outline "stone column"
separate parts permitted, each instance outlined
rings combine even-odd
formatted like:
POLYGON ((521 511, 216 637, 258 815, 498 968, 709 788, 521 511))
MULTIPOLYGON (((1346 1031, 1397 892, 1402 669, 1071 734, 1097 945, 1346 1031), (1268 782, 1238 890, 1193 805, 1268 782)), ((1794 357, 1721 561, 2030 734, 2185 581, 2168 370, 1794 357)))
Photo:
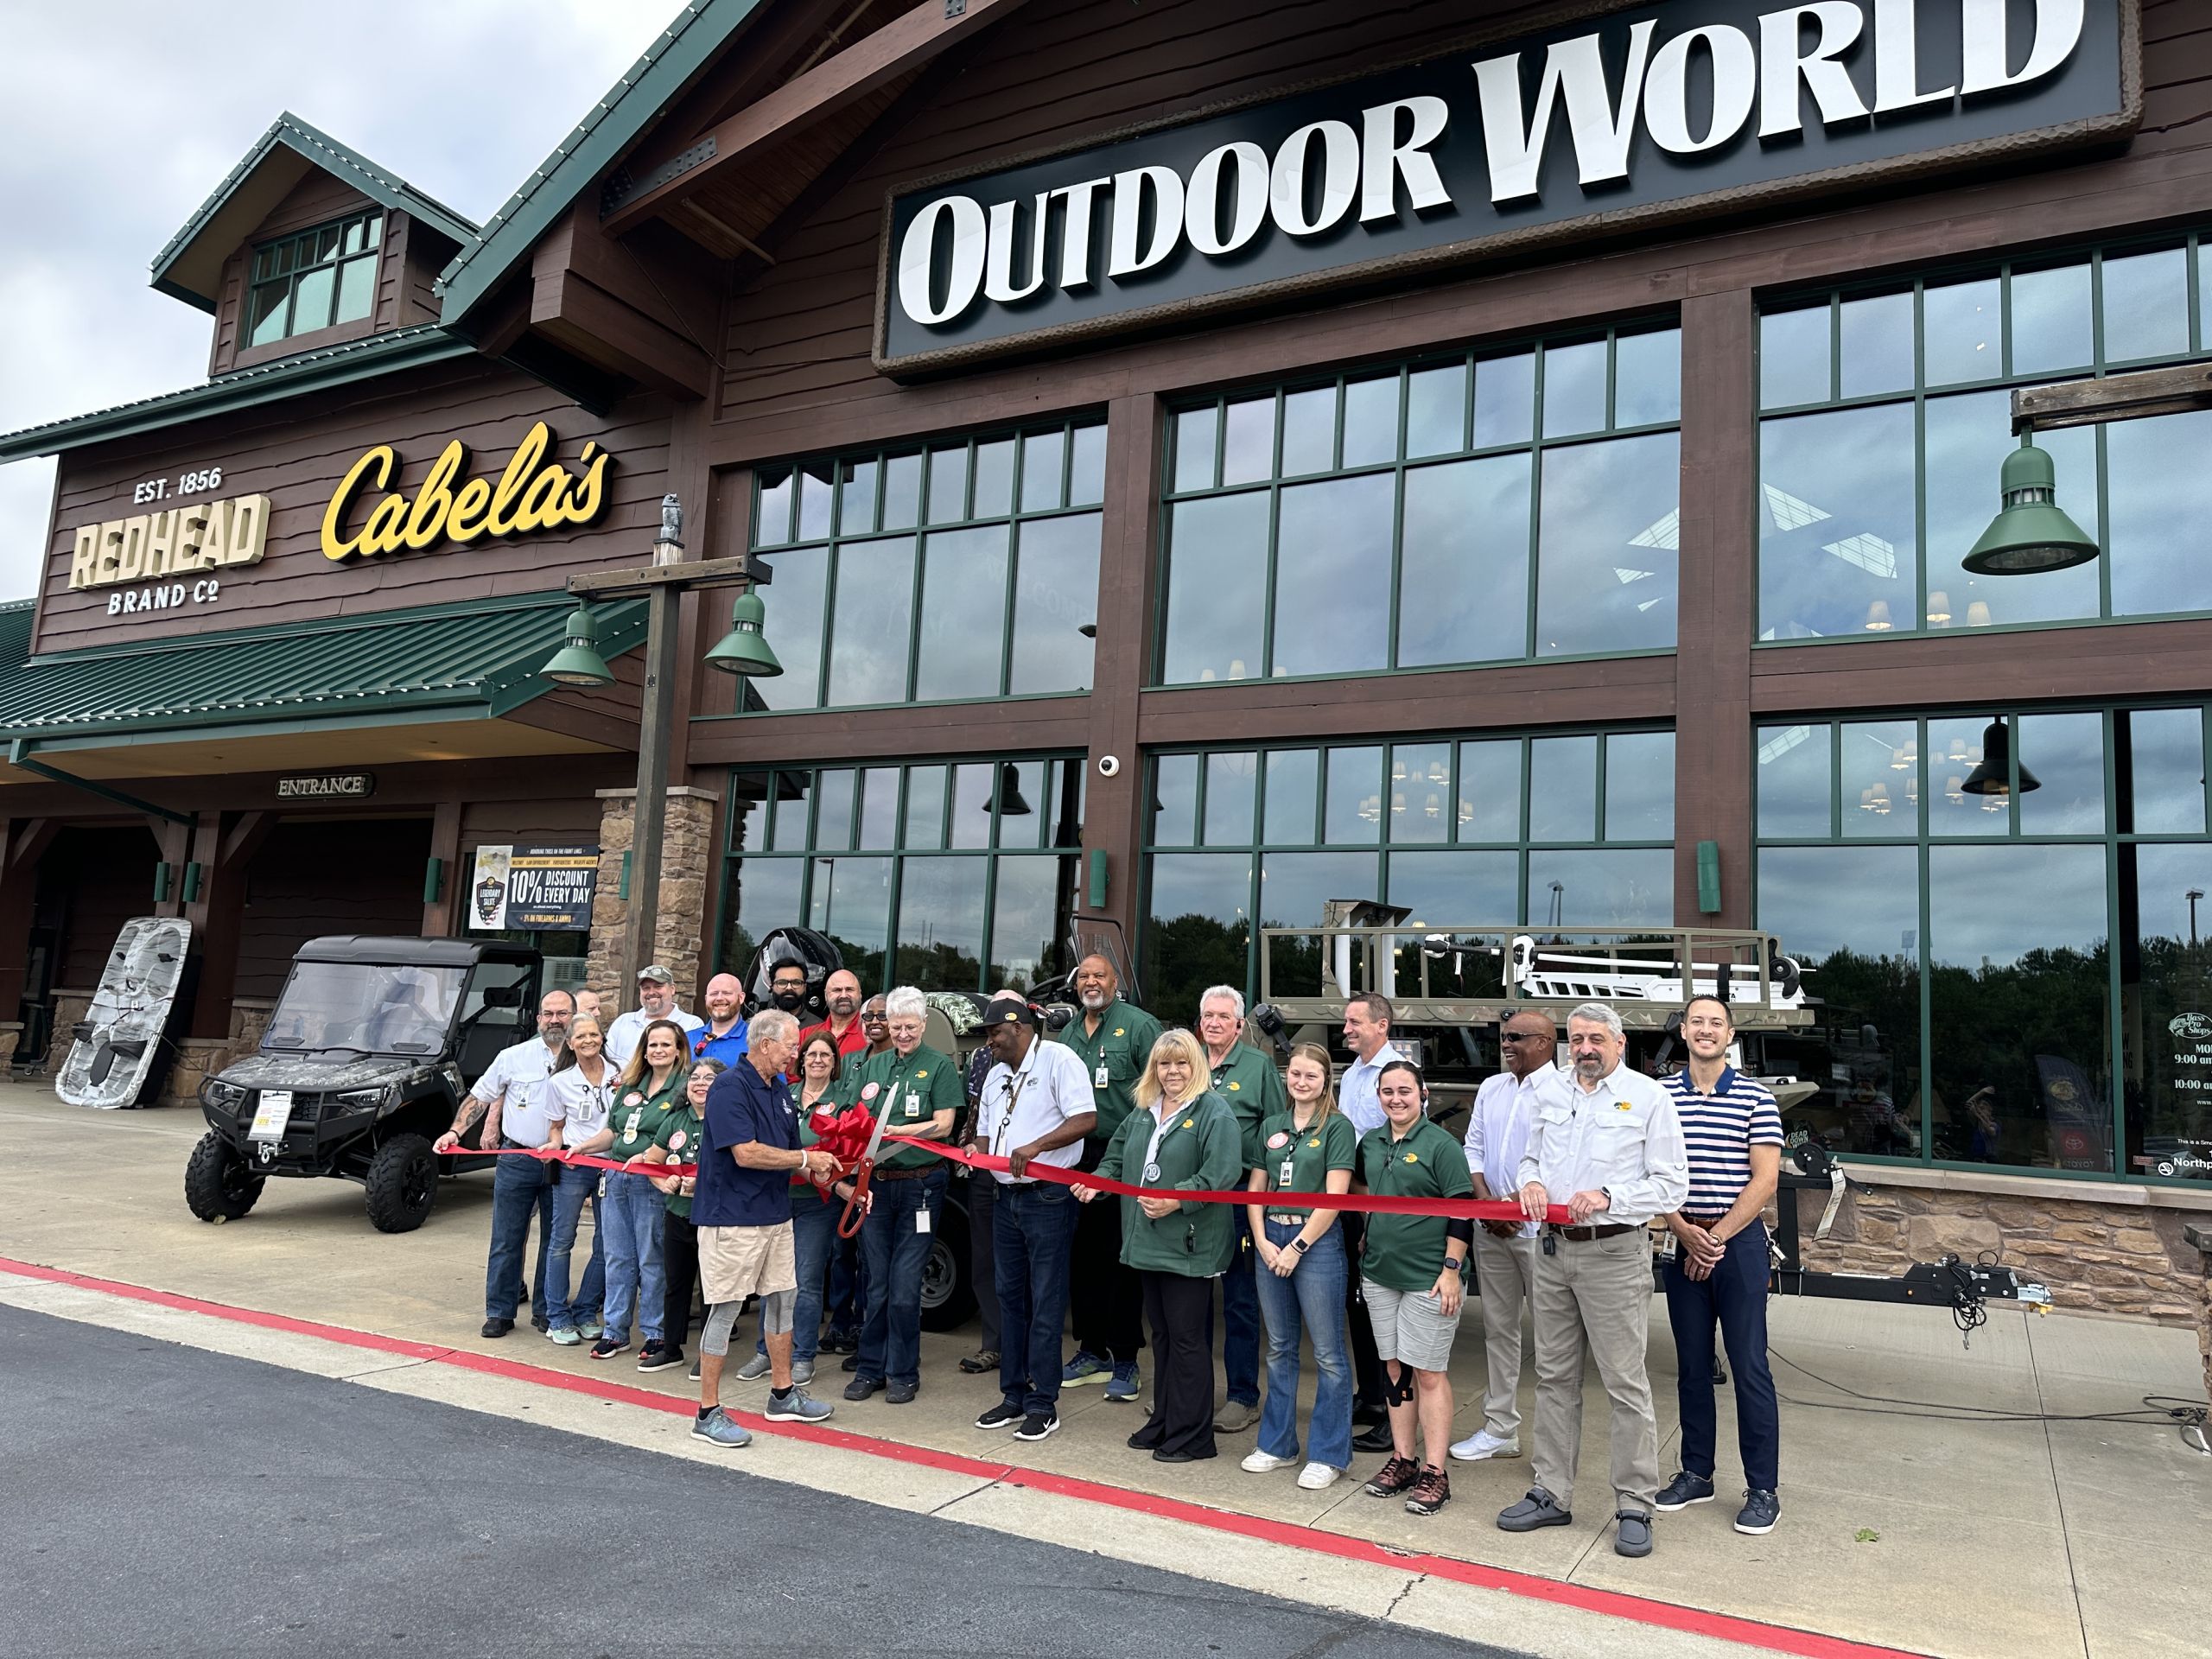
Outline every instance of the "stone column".
MULTIPOLYGON (((655 933, 655 958, 671 969, 681 1002, 690 1005, 709 947, 704 938, 706 897, 712 889, 713 827, 717 798, 713 791, 677 785, 668 789, 655 933)), ((635 1005, 634 988, 620 982, 628 902, 620 897, 623 855, 632 849, 635 789, 597 791, 602 807, 600 868, 591 918, 587 984, 600 994, 609 1014, 635 1005)))

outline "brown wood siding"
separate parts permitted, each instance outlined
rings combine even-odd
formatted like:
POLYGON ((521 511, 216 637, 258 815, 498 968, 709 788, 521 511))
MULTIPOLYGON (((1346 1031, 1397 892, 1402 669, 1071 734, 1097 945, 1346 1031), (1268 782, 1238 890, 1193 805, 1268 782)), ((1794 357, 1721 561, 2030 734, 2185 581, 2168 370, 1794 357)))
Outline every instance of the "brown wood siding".
POLYGON ((124 924, 130 918, 154 913, 153 886, 157 843, 141 823, 108 827, 67 827, 56 838, 39 868, 38 918, 42 925, 59 925, 61 930, 54 986, 86 991, 99 984, 108 955, 124 924))
MULTIPOLYGON (((666 480, 668 422, 664 404, 652 397, 631 398, 604 420, 590 416, 536 380, 502 367, 467 359, 66 455, 58 477, 56 524, 34 646, 44 651, 394 609, 448 601, 552 591, 575 569, 637 561, 651 543, 666 480), (343 474, 363 451, 379 442, 395 444, 402 460, 394 486, 411 495, 449 438, 469 446, 471 475, 496 477, 532 423, 545 419, 559 442, 554 455, 574 469, 582 440, 594 439, 612 454, 608 507, 594 526, 333 564, 320 550, 321 518, 343 474), (105 614, 107 588, 68 592, 70 534, 76 526, 145 511, 130 504, 134 483, 219 464, 221 486, 188 500, 265 493, 272 500, 268 549, 260 564, 220 573, 222 596, 213 604, 124 619, 105 614)), ((348 519, 358 529, 365 502, 348 519)))
POLYGON ((318 168, 313 168, 264 219, 226 263, 217 309, 210 365, 210 375, 224 373, 234 366, 245 347, 243 322, 248 259, 252 248, 262 242, 354 213, 372 205, 368 196, 318 168))
POLYGON ((295 951, 308 938, 331 934, 411 935, 420 931, 422 893, 431 826, 429 818, 308 821, 280 823, 247 868, 234 995, 240 998, 274 998, 281 989, 295 951))
MULTIPOLYGON (((591 792, 563 798, 470 803, 462 808, 461 841, 465 859, 479 845, 528 841, 567 842, 597 842, 601 821, 601 804, 591 792)), ((548 778, 549 786, 558 780, 548 778)))
POLYGON ((376 297, 371 315, 375 332, 385 332, 403 327, 412 216, 395 212, 387 213, 383 229, 376 297))

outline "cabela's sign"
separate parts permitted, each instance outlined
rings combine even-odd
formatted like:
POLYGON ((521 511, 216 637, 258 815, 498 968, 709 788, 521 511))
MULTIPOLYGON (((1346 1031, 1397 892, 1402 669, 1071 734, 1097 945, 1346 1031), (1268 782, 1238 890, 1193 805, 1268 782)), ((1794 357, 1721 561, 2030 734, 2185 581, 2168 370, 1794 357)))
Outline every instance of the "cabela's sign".
POLYGON ((321 548, 330 560, 427 550, 444 542, 464 546, 484 537, 500 538, 593 523, 609 505, 605 480, 613 458, 592 441, 582 445, 579 474, 548 457, 556 442, 546 423, 531 426, 496 481, 479 476, 454 485, 468 467, 468 450, 458 439, 448 442, 412 496, 390 492, 369 508, 358 530, 346 529, 357 504, 370 490, 386 491, 401 464, 394 447, 384 443, 368 449, 348 468, 325 510, 321 526, 321 548))
POLYGON ((875 357, 884 370, 946 365, 1014 345, 1108 330, 1380 274, 1464 264, 1471 253, 1792 198, 1958 162, 2000 158, 2131 130, 2141 114, 2137 0, 1671 0, 1592 21, 1586 4, 1562 27, 999 170, 893 194, 887 207, 875 357))

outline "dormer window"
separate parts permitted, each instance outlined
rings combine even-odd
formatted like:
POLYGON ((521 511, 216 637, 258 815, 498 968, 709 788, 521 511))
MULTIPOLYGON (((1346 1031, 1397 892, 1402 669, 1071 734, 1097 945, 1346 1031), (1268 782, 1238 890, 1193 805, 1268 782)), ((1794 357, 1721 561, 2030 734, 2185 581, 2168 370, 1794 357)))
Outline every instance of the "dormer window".
POLYGON ((372 210, 255 247, 248 302, 247 345, 257 347, 370 316, 374 302, 383 212, 372 210))

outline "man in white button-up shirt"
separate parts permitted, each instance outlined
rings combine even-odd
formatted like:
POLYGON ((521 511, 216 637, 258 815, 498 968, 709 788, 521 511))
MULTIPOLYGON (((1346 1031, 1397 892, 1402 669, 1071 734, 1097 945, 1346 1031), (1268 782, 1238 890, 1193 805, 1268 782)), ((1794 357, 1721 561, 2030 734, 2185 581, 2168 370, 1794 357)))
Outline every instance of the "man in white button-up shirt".
POLYGON ((1648 1322, 1653 1285, 1648 1223, 1680 1208, 1688 1192, 1688 1157, 1673 1098, 1659 1084, 1626 1066, 1624 1033, 1618 1014, 1602 1003, 1584 1003, 1569 1014, 1568 1039, 1574 1075, 1562 1099, 1537 1105, 1519 1172, 1523 1213, 1539 1220, 1554 1203, 1569 1208, 1569 1224, 1545 1230, 1533 1293, 1537 1380, 1533 1485, 1526 1497, 1500 1513, 1499 1526, 1511 1532, 1568 1523, 1580 1448, 1585 1354, 1593 1357, 1611 1403, 1610 1471, 1615 1495, 1618 1554, 1633 1557, 1649 1554, 1651 1516, 1659 1482, 1656 1427, 1646 1365, 1648 1322))
MULTIPOLYGON (((1356 1058, 1338 1080, 1338 1108, 1360 1136, 1382 1128, 1387 1121, 1377 1099, 1378 1079, 1382 1068, 1395 1060, 1411 1059, 1388 1042, 1394 1010, 1387 997, 1370 992, 1349 1000, 1344 1019, 1343 1039, 1356 1058)), ((1354 1424, 1366 1426, 1352 1440, 1355 1450, 1393 1452, 1394 1443, 1386 1406, 1386 1377, 1376 1345, 1357 1269, 1365 1222, 1356 1211, 1341 1213, 1344 1246, 1353 1267, 1347 1283, 1348 1329, 1356 1382, 1354 1424)))
MULTIPOLYGON (((1487 1378, 1483 1421, 1476 1433, 1451 1446, 1453 1459, 1470 1461, 1520 1456, 1518 1389, 1522 1368, 1522 1308, 1533 1300, 1538 1229, 1535 1223, 1483 1222, 1474 1235, 1473 1250, 1484 1324, 1487 1378)), ((1478 1198, 1517 1198, 1519 1173, 1533 1116, 1541 1105, 1566 1103, 1569 1084, 1554 1064, 1557 1038, 1551 1017, 1524 1009, 1510 1015, 1501 1025, 1502 1072, 1484 1081, 1471 1109, 1465 1146, 1478 1198)))

